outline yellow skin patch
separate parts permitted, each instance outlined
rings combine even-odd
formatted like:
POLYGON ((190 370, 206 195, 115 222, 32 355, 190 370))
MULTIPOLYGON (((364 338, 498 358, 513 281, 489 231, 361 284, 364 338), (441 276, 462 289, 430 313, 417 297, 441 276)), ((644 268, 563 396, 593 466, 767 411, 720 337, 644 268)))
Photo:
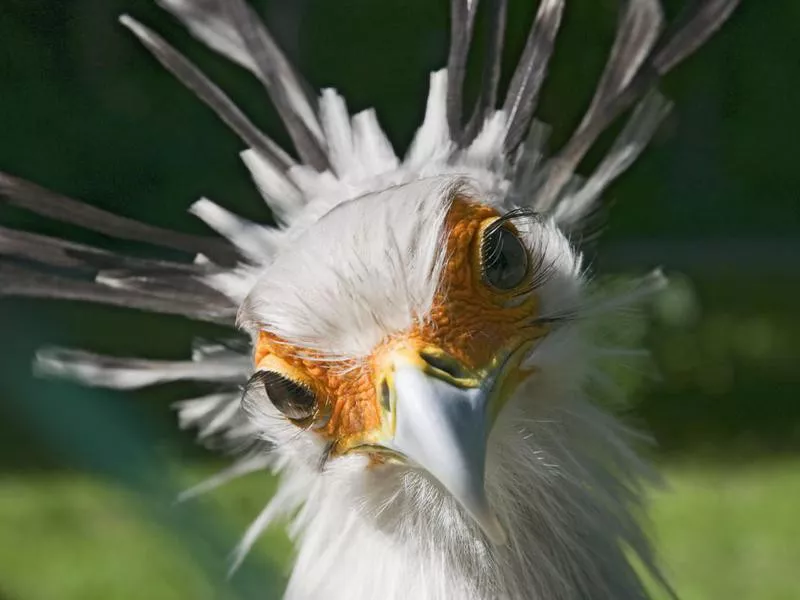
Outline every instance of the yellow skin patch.
MULTIPOLYGON (((317 398, 319 415, 329 415, 327 424, 314 431, 334 443, 333 453, 343 452, 363 444, 375 443, 384 431, 392 428, 388 413, 381 407, 381 386, 388 370, 385 366, 387 356, 397 351, 426 352, 453 358, 465 368, 465 376, 482 377, 494 365, 499 354, 541 337, 546 330, 527 325, 538 312, 538 298, 533 294, 526 295, 522 301, 511 303, 516 291, 497 291, 482 280, 480 248, 482 231, 500 216, 494 209, 463 197, 456 197, 449 210, 445 224, 447 258, 442 272, 440 284, 429 313, 407 330, 390 335, 379 343, 369 357, 355 361, 328 362, 316 359, 313 351, 289 345, 266 332, 260 332, 253 359, 257 369, 275 371, 309 388, 317 398)), ((510 392, 522 377, 518 376, 502 382, 503 392, 510 392)), ((525 287, 534 275, 529 272, 520 287, 525 287)))

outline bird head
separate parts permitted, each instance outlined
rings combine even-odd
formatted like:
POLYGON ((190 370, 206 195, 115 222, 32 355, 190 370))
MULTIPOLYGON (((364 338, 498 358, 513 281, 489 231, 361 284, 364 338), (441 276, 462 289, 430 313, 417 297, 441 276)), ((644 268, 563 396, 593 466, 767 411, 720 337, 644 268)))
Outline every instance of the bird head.
POLYGON ((245 408, 270 438, 298 459, 321 469, 331 460, 358 455, 365 473, 383 470, 401 477, 405 466, 424 474, 449 493, 493 540, 501 541, 504 534, 486 498, 485 480, 487 445, 498 417, 530 379, 537 376, 536 349, 558 321, 550 316, 575 302, 581 281, 575 257, 557 228, 530 210, 504 210, 494 197, 463 178, 434 177, 343 202, 295 238, 288 252, 279 253, 244 301, 239 320, 254 335, 254 370, 245 395, 245 408))
POLYGON ((282 149, 194 64, 150 29, 127 15, 121 19, 153 55, 222 118, 245 143, 243 158, 276 223, 274 227, 243 220, 204 198, 191 209, 225 240, 177 233, 118 217, 0 173, 0 195, 13 205, 124 239, 156 244, 195 256, 193 262, 151 260, 31 234, 1 230, 0 295, 82 299, 243 327, 251 339, 244 354, 226 345, 200 345, 190 361, 153 361, 105 357, 77 351, 51 350, 38 354, 38 370, 98 385, 126 389, 181 379, 215 382, 219 392, 179 403, 181 425, 197 427, 203 441, 218 436, 229 447, 250 449, 229 470, 190 492, 202 491, 243 473, 270 468, 283 476, 277 492, 246 535, 235 557, 240 561, 260 532, 279 515, 291 516, 302 539, 288 597, 638 598, 646 595, 638 573, 628 559, 629 549, 658 578, 647 540, 635 517, 643 495, 637 480, 646 470, 627 446, 626 430, 592 404, 586 389, 610 336, 598 344, 587 327, 590 317, 624 307, 661 282, 658 275, 602 300, 589 293, 579 250, 572 243, 596 217, 602 192, 636 160, 667 111, 669 104, 655 89, 659 79, 705 42, 733 11, 738 0, 697 0, 674 27, 666 28, 659 0, 622 1, 614 46, 583 119, 564 145, 550 154, 546 148, 546 127, 533 118, 566 1, 542 0, 502 101, 499 97, 507 1, 490 2, 480 92, 466 119, 463 90, 478 1, 452 0, 448 68, 433 74, 423 122, 401 160, 370 109, 351 116, 342 97, 329 88, 317 100, 245 0, 157 0, 201 40, 256 76, 271 98, 292 141, 294 153, 282 149), (374 526, 352 526, 364 504, 423 526, 404 527, 406 546, 374 526), (588 178, 576 175, 586 155, 610 125, 630 111, 627 122, 588 178), (413 582, 429 563, 448 563, 423 584, 413 582), (365 569, 356 538, 375 550, 365 569), (30 263, 56 267, 63 276, 28 268, 30 263), (385 511, 401 495, 408 510, 385 511), (350 556, 349 569, 339 567, 340 553, 350 556), (442 504, 448 507, 425 520, 425 513, 442 504))

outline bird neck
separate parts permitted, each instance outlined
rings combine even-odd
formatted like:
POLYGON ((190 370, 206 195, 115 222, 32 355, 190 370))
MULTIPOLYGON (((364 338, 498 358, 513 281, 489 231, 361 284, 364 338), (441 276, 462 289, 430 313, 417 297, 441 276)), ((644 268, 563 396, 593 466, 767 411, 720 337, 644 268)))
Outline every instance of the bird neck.
POLYGON ((364 469, 364 465, 340 461, 308 486, 289 474, 284 484, 305 495, 305 503, 291 527, 299 551, 286 598, 406 599, 433 600, 457 598, 468 600, 511 599, 645 598, 641 581, 627 558, 631 550, 658 579, 647 542, 634 516, 640 505, 639 477, 645 469, 625 443, 626 432, 615 421, 578 398, 533 419, 519 410, 511 410, 498 422, 489 441, 486 488, 489 499, 509 538, 502 547, 492 545, 460 506, 434 482, 417 471, 391 466, 364 469))

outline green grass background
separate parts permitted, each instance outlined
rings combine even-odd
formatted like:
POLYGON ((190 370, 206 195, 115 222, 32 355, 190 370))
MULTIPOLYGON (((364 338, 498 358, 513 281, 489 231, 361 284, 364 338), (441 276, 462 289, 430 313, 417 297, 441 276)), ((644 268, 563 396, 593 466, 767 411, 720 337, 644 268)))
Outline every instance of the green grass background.
MULTIPOLYGON (((168 600, 240 598, 234 586, 209 576, 180 537, 152 521, 136 495, 84 476, 42 473, 3 477, 0 482, 0 579, 4 598, 80 600, 168 600)), ((745 465, 668 465, 665 470, 669 490, 653 491, 653 534, 657 540, 664 566, 683 599, 796 600, 800 555, 800 522, 797 518, 797 500, 800 496, 800 462, 793 458, 745 465)), ((212 516, 231 530, 242 530, 261 508, 270 487, 265 475, 251 475, 200 501, 212 516)), ((282 531, 274 528, 263 537, 246 562, 250 568, 273 561, 288 570, 293 550, 282 531)), ((188 482, 210 473, 207 466, 187 470, 183 478, 188 482)), ((175 506, 172 511, 186 510, 184 506, 175 506)))

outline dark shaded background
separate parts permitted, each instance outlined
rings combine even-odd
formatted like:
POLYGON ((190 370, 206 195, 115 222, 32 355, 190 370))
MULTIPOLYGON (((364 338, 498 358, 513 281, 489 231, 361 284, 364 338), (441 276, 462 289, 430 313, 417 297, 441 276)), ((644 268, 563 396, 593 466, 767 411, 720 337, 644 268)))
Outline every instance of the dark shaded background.
MULTIPOLYGON (((632 417, 654 433, 664 456, 707 455, 734 461, 770 453, 794 453, 800 446, 800 372, 798 365, 800 266, 800 169, 797 165, 800 131, 800 56, 794 42, 800 14, 799 2, 746 0, 725 29, 663 83, 663 90, 677 105, 648 152, 606 195, 613 207, 603 242, 592 259, 605 273, 641 272, 662 264, 677 283, 654 310, 655 324, 647 334, 662 376, 645 386, 632 417)), ((269 215, 238 158, 240 142, 198 101, 158 65, 115 20, 124 11, 154 27, 195 60, 277 141, 289 143, 258 83, 199 44, 148 0, 0 0, 0 168, 117 213, 186 232, 207 233, 204 225, 185 212, 191 202, 204 195, 249 218, 269 221, 269 215)), ((206 456, 190 444, 190 435, 177 436, 168 403, 188 390, 182 386, 131 394, 88 393, 72 385, 32 379, 29 368, 35 348, 53 343, 118 354, 182 359, 194 336, 215 337, 225 332, 179 319, 95 306, 1 299, 0 332, 4 338, 0 368, 0 468, 9 473, 43 469, 98 471, 140 485, 149 485, 154 460, 206 456)), ((426 0, 258 1, 277 40, 316 87, 334 86, 346 96, 352 113, 374 105, 392 141, 404 149, 421 120, 429 72, 443 66, 447 45, 447 2, 426 0)), ((538 118, 554 126, 553 147, 559 146, 579 119, 604 63, 616 20, 616 1, 575 0, 569 5, 538 118)), ((146 250, 11 209, 0 203, 0 223, 133 253, 146 250)), ((512 0, 505 57, 509 71, 521 49, 536 3, 512 0)), ((667 14, 674 15, 680 3, 669 1, 667 14)))

